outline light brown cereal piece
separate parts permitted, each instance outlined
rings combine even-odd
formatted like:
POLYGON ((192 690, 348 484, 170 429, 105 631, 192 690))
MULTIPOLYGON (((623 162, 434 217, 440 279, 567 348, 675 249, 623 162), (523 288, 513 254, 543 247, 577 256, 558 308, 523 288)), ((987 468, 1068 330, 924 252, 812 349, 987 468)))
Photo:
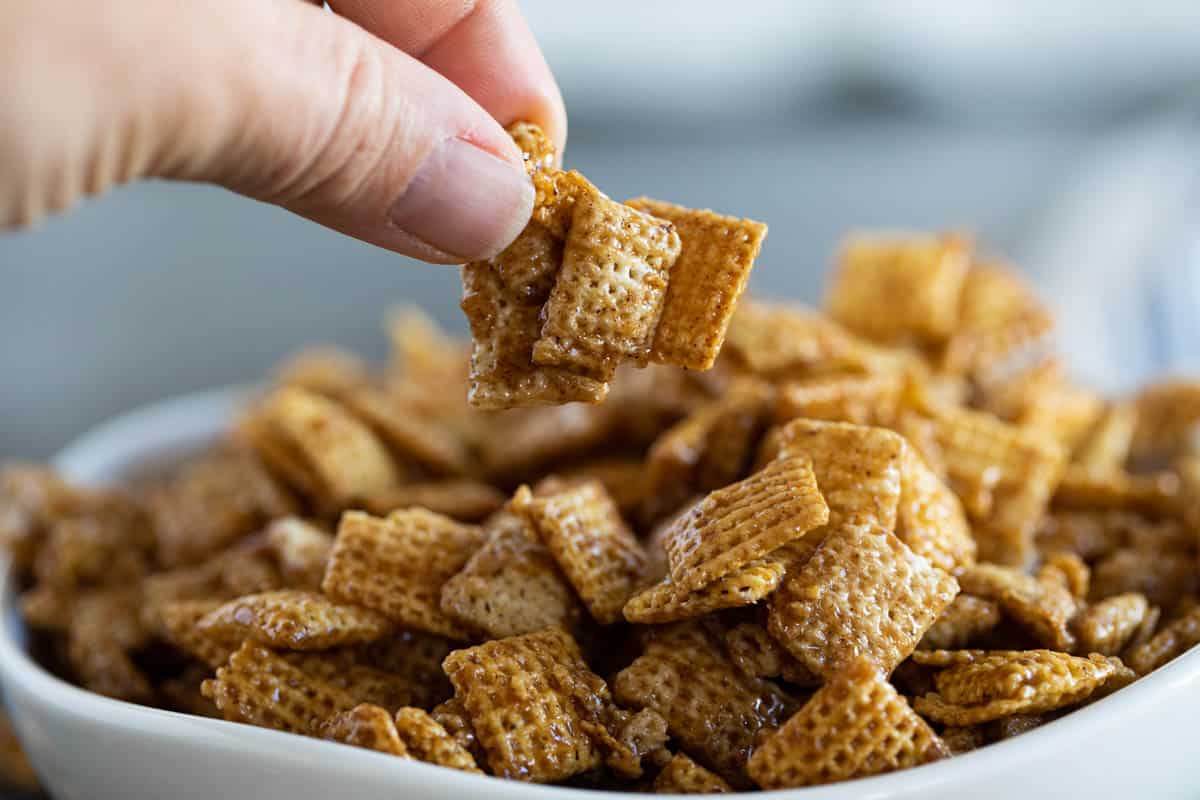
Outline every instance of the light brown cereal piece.
POLYGON ((149 703, 153 696, 148 678, 132 660, 129 654, 148 642, 148 633, 140 621, 141 587, 116 585, 89 590, 79 595, 74 602, 73 615, 67 629, 67 659, 82 686, 100 694, 133 702, 149 703))
POLYGON ((1150 605, 1144 595, 1136 593, 1126 593, 1109 597, 1097 603, 1088 605, 1071 620, 1071 627, 1077 638, 1076 652, 1081 654, 1098 653, 1105 655, 1116 655, 1122 651, 1139 629, 1150 609, 1150 605))
POLYGON ((541 336, 533 347, 533 363, 564 368, 603 381, 610 379, 620 361, 628 359, 641 363, 648 361, 656 324, 661 314, 671 268, 680 250, 680 239, 671 224, 597 194, 583 197, 577 202, 563 251, 562 266, 543 310, 541 336))
POLYGON ((1102 474, 1123 469, 1128 458, 1137 424, 1137 407, 1132 403, 1113 403, 1073 456, 1073 464, 1087 472, 1095 474, 1102 474))
POLYGON ((554 558, 523 515, 505 509, 494 517, 484 527, 489 539, 467 562, 462 570, 445 583, 441 592, 440 607, 449 617, 474 630, 479 630, 493 638, 501 638, 533 632, 551 626, 570 628, 577 622, 581 611, 573 590, 559 571, 554 558))
POLYGON ((577 458, 598 448, 616 434, 618 419, 614 404, 608 402, 598 406, 574 403, 546 407, 513 409, 495 417, 487 433, 479 443, 480 457, 486 472, 496 482, 511 482, 519 477, 529 477, 538 474, 537 470, 561 459, 577 458))
POLYGON ((1176 510, 1181 493, 1180 475, 1175 472, 1168 471, 1140 474, 1132 474, 1123 470, 1098 473, 1088 471, 1077 465, 1071 465, 1065 470, 1053 496, 1054 506, 1060 509, 1109 510, 1138 512, 1156 516, 1170 514, 1176 510))
POLYGON ((899 372, 862 375, 848 375, 840 374, 813 377, 789 381, 780 386, 774 409, 775 422, 782 423, 798 418, 804 418, 846 422, 862 425, 883 425, 891 422, 903 382, 899 372))
POLYGON ((970 244, 958 236, 870 236, 856 233, 842 244, 837 266, 826 300, 826 306, 833 317, 851 329, 875 339, 902 340, 911 337, 932 342, 945 341, 951 334, 958 319, 959 299, 970 261, 970 244))
POLYGON ((394 511, 415 508, 421 508, 465 522, 477 522, 484 519, 499 509, 505 501, 505 494, 489 484, 469 479, 445 479, 434 481, 405 483, 364 499, 364 508, 372 514, 386 515, 394 511))
POLYGON ((357 388, 371 383, 372 379, 370 368, 362 359, 353 353, 334 346, 320 346, 307 348, 286 359, 275 371, 274 383, 278 386, 292 386, 338 399, 357 388))
POLYGON ((1075 642, 1067 624, 1078 608, 1075 599, 1064 585, 1050 581, 1042 581, 1013 569, 993 564, 978 564, 967 568, 957 575, 963 591, 998 603, 1005 614, 1026 629, 1041 645, 1061 651, 1069 651, 1075 642))
POLYGON ((681 249, 670 271, 670 282, 653 340, 652 359, 696 370, 706 370, 712 367, 724 341, 728 325, 767 233, 767 225, 751 220, 721 215, 709 210, 693 209, 647 198, 628 200, 629 206, 675 225, 681 242, 681 249))
POLYGON ((388 310, 384 325, 391 345, 390 358, 384 378, 389 393, 418 408, 430 418, 463 422, 463 407, 457 403, 446 403, 446 396, 465 396, 470 347, 467 343, 445 333, 436 322, 417 306, 404 306, 388 310))
POLYGON ((865 658, 858 658, 831 675, 825 685, 814 694, 804 706, 777 730, 764 737, 751 758, 748 767, 750 775, 759 786, 767 790, 823 784, 898 770, 931 762, 948 756, 949 752, 942 741, 893 688, 877 665, 865 658))
POLYGON ((664 541, 672 580, 678 592, 693 592, 745 566, 827 522, 831 514, 817 485, 812 462, 806 457, 781 457, 771 462, 762 470, 742 481, 711 493, 672 526, 664 541))
POLYGON ((803 687, 818 686, 822 681, 772 637, 764 626, 756 621, 737 624, 723 634, 724 648, 731 661, 744 673, 752 677, 770 678, 781 677, 786 681, 803 687))
POLYGON ((1048 650, 995 651, 974 655, 970 661, 952 664, 935 676, 936 691, 914 699, 914 707, 918 713, 942 724, 958 726, 973 725, 1017 714, 1040 714, 1080 702, 1103 686, 1107 679, 1115 673, 1120 661, 1097 654, 1082 658, 1048 650))
POLYGON ((677 753, 660 772, 653 783, 653 791, 658 794, 719 794, 733 792, 732 787, 724 779, 701 766, 684 753, 677 753))
POLYGON ((431 717, 446 730, 463 749, 470 753, 477 764, 485 761, 486 757, 479 743, 469 719, 464 705, 460 697, 454 696, 437 705, 429 712, 431 717))
POLYGON ((1067 551, 1046 552, 1041 566, 1036 574, 1038 580, 1055 583, 1067 589, 1077 601, 1085 601, 1089 594, 1090 568, 1077 554, 1067 551))
POLYGON ((395 727, 409 754, 421 761, 473 773, 481 772, 473 756, 436 720, 423 710, 415 707, 404 707, 397 711, 395 717, 395 727))
POLYGON ((943 730, 940 737, 947 748, 951 756, 957 756, 984 746, 988 743, 983 726, 964 726, 960 727, 950 726, 943 730))
POLYGON ((768 601, 768 630, 814 673, 829 678, 860 656, 866 656, 887 673, 912 652, 923 635, 959 591, 955 579, 915 554, 893 535, 879 528, 848 526, 831 533, 803 566, 789 575, 768 601))
POLYGON ((294 733, 313 734, 322 721, 335 713, 353 708, 357 703, 350 695, 337 688, 316 679, 290 664, 278 654, 261 645, 247 640, 230 658, 227 664, 217 669, 215 678, 204 682, 202 693, 213 701, 226 719, 294 733))
POLYGON ((752 605, 768 595, 777 588, 784 578, 785 564, 771 554, 738 568, 695 590, 683 590, 668 577, 658 583, 633 595, 626 604, 623 611, 626 620, 635 623, 667 623, 702 616, 718 610, 752 605))
POLYGON ((1200 642, 1200 608, 1195 608, 1187 613, 1166 624, 1146 642, 1129 648, 1125 655, 1125 661, 1138 675, 1145 675, 1169 662, 1200 642))
POLYGON ((603 196, 582 174, 574 170, 551 169, 540 169, 532 175, 535 191, 535 202, 531 222, 543 226, 555 237, 561 240, 566 238, 572 225, 576 207, 582 199, 603 196))
POLYGON ((31 627, 58 632, 65 632, 71 623, 77 598, 77 592, 64 590, 48 585, 38 584, 22 593, 19 597, 18 602, 24 624, 31 627))
POLYGON ((1122 656, 1127 662, 1130 654, 1137 648, 1149 641, 1158 629, 1158 624, 1162 616, 1162 609, 1157 606, 1150 606, 1142 621, 1131 637, 1122 656))
POLYGON ((537 222, 531 222, 513 242, 510 246, 492 259, 490 263, 508 291, 520 297, 526 302, 540 304, 544 303, 550 295, 563 260, 563 240, 537 222))
POLYGON ((478 409, 503 409, 525 406, 558 404, 576 401, 600 403, 608 393, 607 383, 562 369, 533 365, 532 349, 540 334, 541 305, 506 287, 492 264, 488 262, 473 262, 462 267, 463 294, 461 306, 469 322, 473 341, 470 366, 469 404, 478 409))
POLYGON ((393 512, 383 520, 360 512, 348 512, 342 517, 322 585, 323 591, 333 599, 364 606, 380 612, 401 625, 457 639, 468 639, 468 631, 441 612, 439 598, 443 584, 461 569, 482 543, 483 533, 478 527, 459 523, 446 517, 420 509, 393 512))
POLYGON ((68 591, 77 586, 99 583, 128 583, 138 581, 149 569, 149 552, 152 546, 152 535, 142 516, 130 507, 130 513, 109 513, 97 511, 87 515, 63 519, 50 526, 33 563, 34 578, 41 584, 54 587, 61 591, 68 591))
POLYGON ((204 630, 199 627, 200 621, 223 604, 218 600, 193 600, 172 603, 163 607, 159 615, 160 627, 159 634, 174 647, 215 669, 228 661, 230 655, 238 648, 244 637, 226 635, 225 631, 204 630))
POLYGON ((17 569, 23 571, 31 568, 47 528, 57 520, 75 513, 85 501, 82 494, 67 484, 51 469, 24 463, 7 463, 0 468, 0 544, 11 556, 17 569))
POLYGON ((925 633, 918 645, 918 649, 927 650, 947 650, 965 648, 976 638, 990 632, 999 624, 1001 617, 1000 609, 997 603, 961 592, 943 611, 934 623, 925 633))
POLYGON ((612 624, 620 619, 622 609, 643 578, 647 564, 644 550, 625 524, 612 500, 598 481, 569 488, 546 497, 532 498, 527 491, 514 499, 514 507, 525 514, 594 619, 602 624, 612 624))
POLYGON ((197 624, 200 631, 231 639, 252 639, 273 648, 296 650, 323 650, 338 646, 363 643, 381 638, 391 629, 391 623, 383 614, 361 606, 338 603, 318 593, 304 590, 279 590, 271 592, 244 596, 228 602, 212 611, 197 624))
POLYGON ((417 467, 435 475, 460 475, 466 471, 468 464, 468 454, 464 443, 453 433, 434 420, 426 419, 415 413, 415 409, 398 398, 370 386, 354 390, 344 398, 347 407, 373 430, 388 448, 398 463, 417 467))
POLYGON ((526 121, 518 121, 509 126, 507 131, 522 152, 527 172, 531 174, 552 168, 556 158, 556 149, 553 143, 537 124, 526 121))
POLYGON ((1136 396, 1137 421, 1131 456, 1137 462, 1145 464, 1165 463, 1178 453, 1194 449, 1195 436, 1200 423, 1200 381, 1180 378, 1169 378, 1146 387, 1136 396))
POLYGON ((379 706, 370 704, 360 704, 349 710, 339 712, 320 723, 317 733, 321 738, 397 756, 408 756, 407 749, 399 737, 391 714, 385 709, 379 706))
POLYGON ((604 759, 595 735, 611 705, 606 683, 587 668, 573 639, 561 629, 552 628, 536 633, 502 639, 450 653, 443 666, 464 706, 494 775, 532 782, 555 782, 598 767, 604 759))
POLYGON ((613 691, 618 702, 627 707, 653 709, 667 720, 671 737, 702 764, 736 786, 747 786, 745 764, 759 730, 776 726, 794 707, 787 695, 771 682, 745 675, 726 658, 720 646, 699 626, 692 622, 660 630, 647 642, 644 653, 614 678, 613 691))
POLYGON ((1145 595, 1151 604, 1168 608, 1182 597, 1194 592, 1198 585, 1195 554, 1185 551, 1152 547, 1129 547, 1119 549, 1097 562, 1092 569, 1090 595, 1095 600, 1128 592, 1137 592, 1145 595))
POLYGON ((319 589, 334 538, 329 532, 313 523, 296 517, 284 517, 269 524, 265 534, 267 542, 279 564, 280 572, 287 586, 295 588, 319 589))
POLYGON ((961 503, 957 497, 928 466, 918 451, 911 446, 905 446, 902 460, 901 489, 898 507, 896 530, 897 537, 916 553, 929 559, 935 566, 951 572, 974 563, 976 556, 976 546, 961 503))

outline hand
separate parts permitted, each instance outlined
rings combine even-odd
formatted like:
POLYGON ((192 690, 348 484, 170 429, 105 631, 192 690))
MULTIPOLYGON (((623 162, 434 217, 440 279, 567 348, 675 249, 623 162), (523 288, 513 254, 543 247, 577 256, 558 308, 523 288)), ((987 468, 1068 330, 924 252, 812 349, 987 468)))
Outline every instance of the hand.
POLYGON ((330 11, 302 0, 14 0, 0 5, 0 227, 27 225, 118 184, 143 177, 215 182, 385 248, 434 262, 453 263, 495 255, 516 236, 530 217, 534 192, 504 126, 522 118, 537 122, 562 146, 566 131, 565 113, 555 81, 513 0, 335 0, 330 11))

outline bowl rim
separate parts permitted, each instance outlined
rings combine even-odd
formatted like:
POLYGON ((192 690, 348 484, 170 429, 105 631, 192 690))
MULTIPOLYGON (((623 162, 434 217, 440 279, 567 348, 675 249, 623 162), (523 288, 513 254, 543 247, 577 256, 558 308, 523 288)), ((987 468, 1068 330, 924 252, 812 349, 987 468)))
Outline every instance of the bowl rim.
MULTIPOLYGON (((266 757, 310 765, 317 760, 345 765, 351 774, 368 773, 378 781, 431 785, 467 795, 477 793, 506 798, 528 797, 532 793, 561 800, 652 795, 533 784, 472 774, 327 741, 141 705, 102 696, 62 680, 33 660, 21 643, 9 557, 0 555, 0 680, 6 688, 17 685, 27 694, 63 713, 161 738, 193 739, 198 736, 243 751, 251 747, 266 757)), ((820 800, 848 800, 866 797, 884 798, 896 792, 914 795, 959 781, 970 773, 1011 771, 1065 743, 1097 735, 1119 724, 1151 693, 1170 693, 1200 672, 1200 648, 1194 648, 1131 686, 1020 736, 930 764, 886 774, 820 786, 770 791, 763 794, 820 800)), ((103 483, 99 476, 112 475, 149 452, 177 451, 215 439, 227 426, 230 412, 248 398, 248 388, 240 386, 182 395, 143 406, 95 427, 62 450, 52 462, 67 478, 87 484, 103 483), (138 438, 151 440, 151 446, 136 446, 138 438)))

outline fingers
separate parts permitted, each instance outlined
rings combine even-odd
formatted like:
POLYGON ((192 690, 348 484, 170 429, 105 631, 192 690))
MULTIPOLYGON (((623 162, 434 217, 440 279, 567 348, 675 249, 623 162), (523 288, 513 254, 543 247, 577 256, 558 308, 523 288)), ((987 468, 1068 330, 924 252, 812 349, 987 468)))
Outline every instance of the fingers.
POLYGON ((552 137, 561 153, 566 137, 566 116, 559 90, 537 44, 514 0, 332 0, 331 5, 336 11, 424 63, 454 82, 505 126, 519 120, 535 121, 552 137))

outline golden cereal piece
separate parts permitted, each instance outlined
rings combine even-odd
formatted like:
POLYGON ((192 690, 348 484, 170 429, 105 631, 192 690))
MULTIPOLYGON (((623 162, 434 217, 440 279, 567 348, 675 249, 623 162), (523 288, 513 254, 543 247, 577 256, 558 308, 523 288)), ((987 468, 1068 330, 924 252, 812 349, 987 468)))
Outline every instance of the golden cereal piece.
POLYGON ((409 754, 421 761, 473 773, 482 773, 473 756, 436 720, 423 710, 415 707, 404 707, 397 711, 395 717, 395 727, 409 754))
POLYGON ((399 463, 416 467, 436 475, 460 475, 466 471, 468 464, 468 455, 465 444, 454 434, 436 421, 422 418, 410 404, 379 389, 367 386, 351 391, 344 399, 346 406, 376 433, 399 463))
POLYGON ((443 665, 466 711, 493 774, 503 777, 533 782, 556 782, 599 766, 604 758, 596 737, 612 707, 606 683, 587 668, 573 639, 561 629, 551 628, 541 632, 491 641, 468 649, 453 651, 443 665))
POLYGON ((556 149, 554 144, 538 125, 527 121, 518 121, 509 126, 507 131, 523 154, 527 171, 531 174, 553 168, 556 156, 556 149))
POLYGON ((1068 551, 1045 552, 1042 564, 1035 576, 1041 581, 1048 581, 1066 588, 1076 601, 1085 601, 1089 594, 1090 569, 1080 556, 1068 551))
POLYGON ((656 794, 720 794, 732 792, 732 787, 724 779, 701 766, 684 753, 676 753, 655 779, 653 789, 656 794))
POLYGON ((914 699, 914 707, 918 713, 942 724, 958 726, 973 725, 1017 714, 1040 714, 1080 702, 1101 688, 1116 671, 1120 661, 1097 654, 1082 658, 1048 650, 968 652, 975 655, 950 665, 935 676, 936 691, 914 699))
POLYGON ((918 645, 918 649, 927 650, 948 650, 966 648, 973 640, 990 632, 998 625, 1001 619, 1000 609, 997 603, 961 592, 942 612, 935 622, 925 633, 918 645))
POLYGON ((1056 508, 1098 511, 1109 510, 1141 513, 1157 516, 1171 514, 1177 510, 1182 488, 1179 474, 1173 471, 1166 471, 1142 474, 1132 474, 1122 470, 1099 473, 1089 471, 1077 465, 1071 465, 1065 470, 1053 496, 1053 503, 1056 508))
POLYGON ((551 168, 537 171, 532 175, 535 192, 535 201, 530 223, 542 226, 553 236, 560 240, 567 238, 577 206, 584 200, 589 198, 606 197, 579 172, 551 168))
POLYGON ((723 344, 729 323, 767 233, 767 225, 751 220, 721 215, 709 210, 693 209, 647 198, 636 198, 626 203, 631 207, 671 223, 676 227, 681 243, 679 254, 670 271, 670 282, 654 337, 651 355, 655 361, 705 371, 712 367, 723 344))
POLYGON ((398 734, 391 714, 385 709, 379 706, 370 704, 360 704, 349 710, 336 713, 321 723, 316 732, 321 738, 345 744, 403 757, 408 755, 407 749, 398 734))
POLYGON ((1160 463, 1170 460, 1174 455, 1196 449, 1193 444, 1200 421, 1200 381, 1178 378, 1171 378, 1147 386, 1136 396, 1137 424, 1132 445, 1131 458, 1140 463, 1160 463))
POLYGON ((1138 419, 1136 406, 1132 403, 1114 403, 1108 409, 1097 425, 1089 434, 1074 455, 1073 464, 1086 472, 1097 474, 1113 472, 1123 469, 1129 456, 1138 419))
POLYGON ((756 621, 739 624, 725 631, 723 638, 724 648, 730 660, 745 674, 752 677, 770 678, 781 677, 786 681, 803 687, 818 686, 823 682, 772 637, 764 626, 756 621))
POLYGON ((1077 603, 1069 590, 1059 582, 1042 581, 1011 568, 993 564, 978 564, 967 568, 957 575, 963 591, 998 603, 1005 614, 1023 627, 1043 646, 1064 652, 1071 650, 1074 644, 1074 637, 1067 625, 1077 609, 1077 603))
POLYGON ((762 789, 790 788, 823 784, 898 770, 931 762, 949 756, 949 751, 941 740, 893 688, 877 665, 867 659, 860 658, 851 661, 843 668, 831 675, 825 685, 814 694, 805 705, 776 731, 767 735, 755 750, 748 766, 750 775, 762 789))
POLYGON ((568 488, 546 497, 532 498, 527 491, 518 494, 513 505, 530 520, 535 530, 594 619, 605 626, 620 620, 623 607, 643 579, 647 568, 646 553, 621 518, 613 501, 597 481, 568 488))
POLYGON ((1128 592, 1137 592, 1145 595, 1151 604, 1166 608, 1171 607, 1181 599, 1195 592, 1198 585, 1195 554, 1184 550, 1168 549, 1149 546, 1120 548, 1094 564, 1091 576, 1090 597, 1097 599, 1128 592))
POLYGON ((915 554, 893 535, 879 528, 850 526, 832 532, 804 565, 789 574, 768 602, 768 630, 813 673, 829 678, 862 655, 888 673, 911 653, 926 632, 959 591, 955 579, 915 554))
POLYGON ((597 406, 580 403, 568 403, 546 407, 515 409, 498 416, 479 445, 481 458, 486 473, 497 481, 510 482, 516 478, 538 475, 537 470, 561 459, 577 457, 596 449, 615 435, 618 421, 613 402, 597 406))
POLYGON ((1071 627, 1077 639, 1076 651, 1081 654, 1098 653, 1105 655, 1117 655, 1123 650, 1140 628, 1150 610, 1150 606, 1145 596, 1138 593, 1126 593, 1109 597, 1097 603, 1088 605, 1071 620, 1071 627))
POLYGON ((293 652, 279 653, 281 658, 314 680, 342 691, 358 703, 366 703, 392 708, 408 704, 432 705, 445 699, 450 693, 449 683, 441 674, 431 679, 422 679, 420 675, 400 670, 393 670, 374 665, 363 648, 351 647, 323 651, 293 652))
POLYGON ((533 632, 551 626, 570 628, 578 621, 582 610, 569 583, 562 576, 551 553, 541 541, 525 517, 506 509, 491 519, 484 528, 489 540, 468 561, 462 570, 442 586, 440 606, 444 613, 469 628, 482 631, 490 638, 503 638, 533 632))
POLYGON ((320 346, 306 348, 290 357, 275 370, 275 385, 280 386, 292 386, 337 399, 341 398, 354 389, 369 384, 372 378, 368 365, 355 354, 334 346, 320 346))
POLYGON ((536 222, 531 222, 513 242, 510 246, 492 259, 490 263, 507 291, 528 304, 542 305, 549 297, 563 261, 563 240, 536 222))
POLYGON ((563 251, 562 267, 542 313, 543 323, 540 337, 533 347, 534 364, 559 367, 602 381, 609 381, 622 359, 645 363, 649 358, 652 339, 662 308, 671 268, 680 250, 680 240, 672 225, 599 195, 579 199, 563 251))
POLYGON ((216 678, 204 682, 202 693, 215 703, 225 719, 284 731, 309 735, 314 734, 321 722, 336 713, 353 708, 358 703, 350 695, 337 688, 316 679, 290 664, 278 654, 261 645, 247 640, 230 658, 229 662, 216 671, 216 678))
POLYGON ((928 466, 915 448, 906 445, 902 459, 901 488, 897 517, 896 536, 917 554, 928 558, 935 566, 951 572, 974 563, 976 556, 976 546, 961 503, 957 497, 928 466))
POLYGON ((453 696, 430 710, 430 716, 447 731, 461 747, 470 753, 476 764, 486 761, 486 757, 479 743, 467 714, 466 709, 461 699, 457 696, 453 696))
POLYGON ((1125 656, 1125 661, 1138 675, 1145 675, 1169 662, 1200 642, 1200 607, 1193 609, 1165 625, 1146 642, 1130 647, 1125 656))
POLYGON ((782 423, 798 418, 803 418, 845 422, 861 425, 886 425, 891 421, 904 382, 899 372, 862 375, 847 375, 839 374, 813 377, 788 381, 780 386, 774 409, 775 422, 782 423))
POLYGON ((806 457, 782 457, 771 462, 762 470, 740 482, 711 493, 672 526, 664 541, 672 580, 677 592, 693 592, 757 560, 827 522, 831 514, 818 488, 812 462, 806 457))
POLYGON ((230 636, 223 632, 200 629, 199 622, 212 612, 223 605, 220 600, 194 600, 172 603, 164 606, 159 614, 160 626, 159 634, 171 645, 215 669, 228 661, 230 655, 238 648, 245 637, 230 636))
POLYGON ((334 538, 329 532, 313 523, 294 517, 285 517, 270 523, 265 534, 267 543, 279 564, 281 574, 288 587, 319 589, 334 538))
POLYGON ((360 606, 337 603, 318 593, 304 590, 280 590, 245 596, 228 602, 212 611, 197 624, 199 630, 221 638, 236 639, 252 639, 273 648, 293 650, 322 650, 338 646, 368 642, 382 637, 392 628, 388 618, 379 612, 360 606))
POLYGON ((648 495, 648 469, 646 463, 640 458, 617 456, 605 457, 601 456, 558 471, 554 475, 571 484, 579 484, 597 480, 612 498, 624 517, 634 513, 648 495))
POLYGON ((932 342, 944 341, 951 335, 958 319, 959 301, 970 259, 970 244, 957 236, 871 236, 856 234, 844 241, 826 302, 830 315, 851 329, 875 339, 902 340, 911 337, 932 342))
POLYGON ((398 510, 421 508, 465 522, 478 522, 488 517, 504 504, 505 495, 492 485, 469 479, 444 479, 435 481, 406 483, 364 499, 364 506, 370 513, 383 516, 398 510))
POLYGON ((633 623, 665 623, 698 617, 723 609, 752 605, 768 595, 784 580, 785 564, 771 554, 738 568, 695 590, 683 590, 668 577, 658 583, 632 596, 626 604, 623 611, 626 620, 633 623))
POLYGON ((745 766, 758 730, 774 728, 794 707, 789 697, 772 682, 744 675, 725 656, 719 644, 711 640, 702 628, 692 622, 657 631, 640 656, 613 680, 613 694, 624 707, 653 709, 667 720, 671 736, 680 747, 735 786, 747 786, 745 766))
POLYGON ((323 591, 333 599, 374 609, 401 625, 457 639, 468 639, 468 631, 440 610, 439 597, 443 584, 461 569, 482 543, 483 533, 478 527, 459 523, 446 517, 420 509, 395 512, 382 520, 360 512, 348 512, 342 517, 322 585, 323 591))

